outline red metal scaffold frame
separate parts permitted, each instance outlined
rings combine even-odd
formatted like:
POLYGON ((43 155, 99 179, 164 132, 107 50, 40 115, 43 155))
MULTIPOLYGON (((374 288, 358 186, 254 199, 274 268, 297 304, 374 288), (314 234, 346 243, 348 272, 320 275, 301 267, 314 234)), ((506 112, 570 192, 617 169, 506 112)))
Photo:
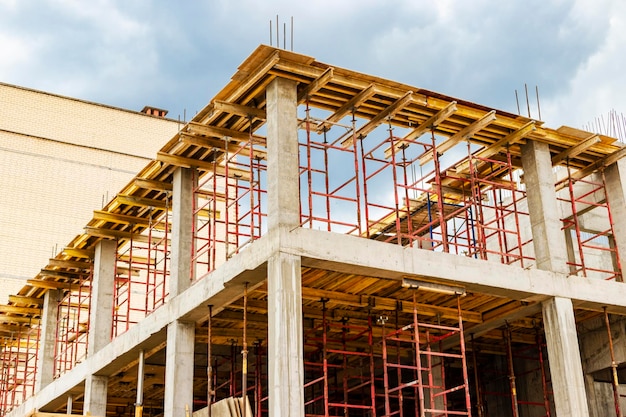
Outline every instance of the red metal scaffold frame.
POLYGON ((87 275, 83 275, 62 296, 57 305, 57 320, 55 332, 54 361, 54 376, 57 377, 70 370, 87 356, 89 330, 92 280, 93 276, 93 266, 87 275))
POLYGON ((192 268, 191 279, 195 281, 214 269, 262 235, 265 229, 266 207, 266 162, 264 155, 265 149, 254 138, 251 131, 248 142, 240 142, 235 146, 228 138, 224 138, 224 147, 227 151, 218 155, 217 149, 213 149, 213 170, 202 175, 195 171, 193 195, 192 268))
POLYGON ((562 219, 563 227, 568 245, 570 274, 599 279, 622 281, 621 261, 617 246, 613 243, 614 229, 614 224, 609 201, 606 191, 606 183, 604 170, 581 179, 575 179, 568 165, 567 169, 568 177, 566 178, 567 196, 560 193, 558 200, 569 205, 571 216, 562 219), (598 230, 583 227, 583 216, 593 211, 603 213, 599 217, 607 219, 607 224, 598 230), (597 258, 601 261, 594 262, 592 258, 597 258), (606 256, 610 257, 610 262, 606 262, 606 256), (610 269, 602 265, 613 265, 610 269))
POLYGON ((111 332, 113 338, 118 336, 165 303, 170 292, 167 287, 169 274, 170 240, 170 213, 169 200, 164 209, 150 216, 148 226, 140 233, 131 235, 130 240, 117 248, 116 265, 114 284, 114 297, 113 322, 111 332))
POLYGON ((34 394, 38 362, 40 329, 38 325, 33 327, 16 326, 16 332, 9 337, 4 339, 0 351, 0 356, 2 367, 0 374, 0 416, 3 416, 22 403, 27 398, 34 394))
POLYGON ((457 325, 423 322, 419 322, 416 300, 417 290, 413 290, 413 322, 399 329, 388 331, 383 328, 383 360, 385 387, 385 416, 400 415, 439 416, 451 416, 456 415, 471 416, 471 405, 460 299, 461 295, 456 295, 459 317, 457 325), (461 383, 451 386, 446 383, 446 363, 460 362, 462 371, 461 383), (446 340, 458 341, 459 353, 444 351, 441 344, 446 340), (451 397, 458 393, 462 394, 458 404, 452 404, 451 397), (402 353, 411 352, 414 356, 409 360, 402 360, 402 353), (408 396, 400 395, 401 390, 404 393, 408 391, 408 396))
POLYGON ((310 114, 311 110, 307 101, 305 110, 306 116, 301 122, 305 135, 299 138, 300 150, 300 168, 301 226, 333 232, 351 234, 361 234, 361 189, 359 181, 359 160, 357 152, 359 141, 355 136, 355 126, 356 120, 353 116, 350 126, 335 124, 313 118, 310 114), (315 140, 312 131, 315 123, 319 123, 321 140, 315 140), (344 130, 339 135, 333 135, 334 131, 329 126, 344 130))
MULTIPOLYGON (((551 417, 553 404, 551 385, 546 360, 545 344, 540 327, 535 328, 535 344, 513 345, 511 328, 508 324, 502 331, 502 340, 505 353, 502 368, 498 371, 491 370, 486 366, 482 366, 479 374, 475 359, 474 376, 477 386, 476 390, 478 398, 476 402, 479 417, 488 417, 492 415, 493 409, 499 410, 507 404, 501 403, 494 405, 492 401, 488 401, 487 397, 495 397, 506 398, 513 417, 527 414, 532 409, 533 416, 540 412, 543 417, 551 417), (529 398, 527 391, 529 385, 527 378, 534 377, 540 379, 542 398, 529 398), (515 359, 520 359, 526 364, 536 362, 536 366, 527 368, 522 373, 517 368, 515 359), (501 389, 497 391, 487 389, 486 383, 501 389), (519 380, 524 381, 524 387, 519 386, 519 380)), ((473 346, 473 356, 477 355, 475 346, 473 346)))
POLYGON ((348 318, 335 323, 327 318, 326 300, 322 300, 322 319, 319 324, 305 333, 305 346, 314 349, 305 360, 305 381, 304 385, 305 395, 309 400, 305 402, 305 415, 311 417, 315 416, 364 415, 375 417, 377 413, 376 404, 375 368, 373 346, 373 328, 371 315, 368 317, 368 326, 349 324, 348 318), (355 342, 368 347, 361 350, 354 347, 355 342), (353 362, 359 362, 359 366, 353 366, 353 362), (366 374, 362 374, 362 369, 366 369, 366 374), (365 360, 368 366, 362 365, 365 360))

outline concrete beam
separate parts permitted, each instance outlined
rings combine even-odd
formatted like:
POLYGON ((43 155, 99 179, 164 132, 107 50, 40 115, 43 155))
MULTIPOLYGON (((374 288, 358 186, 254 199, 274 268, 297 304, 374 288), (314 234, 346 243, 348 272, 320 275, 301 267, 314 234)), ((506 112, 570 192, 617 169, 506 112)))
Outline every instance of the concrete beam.
POLYGON ((621 283, 601 280, 595 280, 535 269, 527 269, 445 253, 399 246, 353 236, 329 233, 322 231, 299 228, 286 234, 281 240, 284 251, 301 256, 303 266, 326 269, 341 272, 399 280, 405 277, 417 277, 430 278, 446 284, 461 285, 470 291, 510 298, 523 301, 536 301, 546 296, 566 297, 577 301, 577 307, 601 310, 603 306, 608 306, 610 312, 626 314, 626 286, 621 283))

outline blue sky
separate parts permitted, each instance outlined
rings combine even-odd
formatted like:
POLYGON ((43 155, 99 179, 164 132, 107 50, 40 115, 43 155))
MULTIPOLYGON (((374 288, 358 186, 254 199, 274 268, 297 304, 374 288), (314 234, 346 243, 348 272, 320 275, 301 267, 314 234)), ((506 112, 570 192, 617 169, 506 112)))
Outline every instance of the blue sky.
POLYGON ((124 1, 106 0, 0 0, 0 81, 135 110, 151 105, 168 109, 170 117, 196 114, 227 82, 238 66, 260 43, 269 43, 269 22, 279 16, 281 26, 294 17, 294 50, 326 63, 380 76, 516 113, 515 92, 517 88, 525 115, 524 82, 530 87, 532 117, 537 117, 535 86, 539 87, 542 117, 552 128, 565 124, 579 128, 612 110, 626 113, 626 2, 619 0, 520 0, 498 1, 476 0, 321 0, 315 1, 259 0, 167 1, 145 0, 124 1))

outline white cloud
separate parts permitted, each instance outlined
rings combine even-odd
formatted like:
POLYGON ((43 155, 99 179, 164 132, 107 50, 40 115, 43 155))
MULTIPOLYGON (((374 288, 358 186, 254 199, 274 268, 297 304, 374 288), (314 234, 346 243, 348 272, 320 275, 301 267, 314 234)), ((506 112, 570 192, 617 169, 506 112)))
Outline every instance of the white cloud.
POLYGON ((550 125, 565 124, 580 128, 597 118, 608 114, 610 110, 615 110, 619 113, 626 112, 626 97, 623 93, 626 89, 626 75, 623 69, 626 65, 626 33, 624 29, 626 25, 626 2, 611 2, 603 10, 604 16, 597 16, 596 24, 605 24, 608 28, 608 32, 603 42, 599 47, 578 69, 571 79, 562 81, 568 86, 564 94, 552 97, 542 101, 542 105, 545 109, 544 118, 550 125))
POLYGON ((16 69, 32 60, 34 46, 24 39, 0 32, 0 45, 2 45, 2 58, 0 61, 0 80, 8 79, 15 75, 16 69))

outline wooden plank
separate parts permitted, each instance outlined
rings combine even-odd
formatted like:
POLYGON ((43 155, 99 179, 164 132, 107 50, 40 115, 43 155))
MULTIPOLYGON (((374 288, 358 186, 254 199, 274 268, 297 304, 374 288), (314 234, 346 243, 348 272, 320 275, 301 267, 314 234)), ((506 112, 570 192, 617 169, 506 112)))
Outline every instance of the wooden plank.
POLYGON ((34 329, 29 326, 25 325, 18 325, 0 324, 0 332, 8 333, 23 332, 28 332, 34 329))
POLYGON ((335 123, 336 123, 348 114, 352 109, 357 108, 367 100, 377 93, 376 84, 370 84, 369 86, 353 97, 343 105, 324 121, 317 126, 318 133, 327 130, 335 123))
POLYGON ((44 304, 44 300, 43 298, 31 297, 16 295, 9 295, 8 299, 9 303, 17 304, 30 305, 36 305, 40 306, 44 304))
POLYGON ((95 253, 93 249, 85 249, 77 248, 65 247, 62 252, 64 255, 78 258, 87 259, 93 259, 94 257, 94 253, 95 253))
MULTIPOLYGON (((495 110, 490 111, 477 120, 464 128, 446 140, 437 147, 437 153, 442 154, 457 145, 460 141, 468 139, 483 128, 490 124, 492 122, 496 120, 495 110)), ((425 152, 419 159, 421 166, 433 160, 433 156, 432 152, 425 152)))
POLYGON ((315 79, 303 89, 299 92, 297 98, 298 104, 311 95, 314 94, 326 85, 333 77, 333 68, 329 67, 318 77, 315 79))
POLYGON ((64 271, 44 268, 40 270, 39 275, 42 276, 47 277, 64 279, 73 280, 80 278, 81 275, 85 275, 87 273, 80 271, 64 271))
POLYGON ((107 212, 99 210, 95 210, 93 216, 93 220, 104 221, 112 223, 128 225, 134 225, 148 227, 150 224, 150 219, 140 217, 107 212))
POLYGON ((400 98, 384 109, 368 122, 354 133, 342 142, 342 146, 346 148, 352 145, 353 137, 360 138, 364 138, 372 131, 378 127, 386 118, 394 116, 397 112, 401 110, 411 102, 413 93, 412 91, 408 91, 400 98))
MULTIPOLYGON (((195 134, 181 133, 180 135, 180 139, 183 143, 201 147, 208 149, 218 149, 234 153, 243 157, 250 157, 250 151, 248 146, 244 147, 237 143, 227 142, 223 140, 217 139, 211 137, 201 136, 195 134)), ((267 159, 267 154, 265 150, 253 149, 253 158, 263 159, 267 159)))
POLYGON ((162 209, 165 209, 169 206, 165 199, 163 200, 153 199, 134 196, 131 195, 117 194, 114 200, 120 204, 143 207, 150 207, 162 209))
POLYGON ((52 258, 48 260, 48 266, 53 267, 72 269, 85 270, 90 270, 93 263, 74 260, 64 260, 52 258))
POLYGON ((226 137, 228 141, 245 142, 252 142, 253 144, 264 145, 266 144, 266 138, 261 136, 255 135, 250 136, 249 132, 243 132, 231 129, 195 123, 190 122, 185 129, 184 133, 196 134, 219 139, 223 141, 226 137))
MULTIPOLYGON (((602 158, 597 160, 592 164, 585 168, 574 172, 571 174, 571 178, 574 180, 582 179, 590 175, 597 170, 601 168, 607 167, 611 165, 626 156, 626 147, 624 147, 602 158)), ((561 181, 555 187, 557 191, 567 186, 567 177, 561 181)))
MULTIPOLYGON (((408 134, 400 141, 394 144, 394 153, 406 146, 411 142, 418 138, 428 131, 436 127, 457 111, 457 101, 453 101, 429 118, 408 134)), ((392 154, 391 146, 385 150, 385 157, 390 158, 392 154)))
MULTIPOLYGON (((225 101, 230 102, 234 102, 251 87, 267 74, 269 70, 277 64, 280 60, 280 50, 276 50, 258 66, 257 66, 253 72, 245 74, 245 76, 239 86, 229 93, 225 101)), ((242 70, 235 75, 238 76, 243 76, 242 70)))
POLYGON ((79 287, 75 284, 66 282, 54 281, 39 279, 31 279, 26 281, 27 284, 37 288, 50 289, 63 289, 67 290, 79 287))
POLYGON ((94 227, 86 226, 84 229, 85 233, 91 236, 102 237, 102 238, 113 239, 131 240, 136 242, 149 243, 150 241, 150 237, 142 234, 103 228, 94 227))
POLYGON ((29 314, 39 315, 41 312, 41 308, 27 307, 17 306, 0 304, 0 313, 11 313, 28 315, 29 314))
POLYGON ((557 165, 564 160, 575 157, 601 141, 600 137, 597 133, 587 138, 577 145, 566 149, 556 155, 552 159, 552 164, 553 166, 557 165))
MULTIPOLYGON (((475 157, 480 158, 488 158, 500 152, 503 146, 515 144, 520 141, 536 130, 535 121, 530 121, 522 127, 497 141, 493 144, 475 153, 475 157)), ((469 170, 469 160, 466 160, 457 166, 456 171, 459 173, 469 170)))
POLYGON ((133 182, 137 187, 150 190, 165 191, 171 191, 173 188, 172 184, 168 182, 152 180, 141 178, 135 178, 133 182))
POLYGON ((219 100, 215 100, 212 104, 213 104, 213 110, 241 116, 249 118, 254 118, 262 120, 266 120, 266 111, 255 107, 247 106, 229 102, 219 100))
MULTIPOLYGON (((205 161, 169 154, 162 152, 157 152, 157 160, 177 166, 188 168, 195 167, 202 170, 213 172, 217 175, 222 176, 226 176, 227 172, 225 166, 218 164, 216 168, 213 163, 205 161)), ((238 168, 230 167, 228 169, 228 178, 240 179, 248 181, 250 180, 250 175, 249 171, 243 170, 238 168)))
POLYGON ((4 314, 0 314, 0 323, 17 323, 21 324, 25 323, 30 324, 37 324, 41 321, 39 320, 41 319, 32 317, 14 316, 8 316, 4 314))

